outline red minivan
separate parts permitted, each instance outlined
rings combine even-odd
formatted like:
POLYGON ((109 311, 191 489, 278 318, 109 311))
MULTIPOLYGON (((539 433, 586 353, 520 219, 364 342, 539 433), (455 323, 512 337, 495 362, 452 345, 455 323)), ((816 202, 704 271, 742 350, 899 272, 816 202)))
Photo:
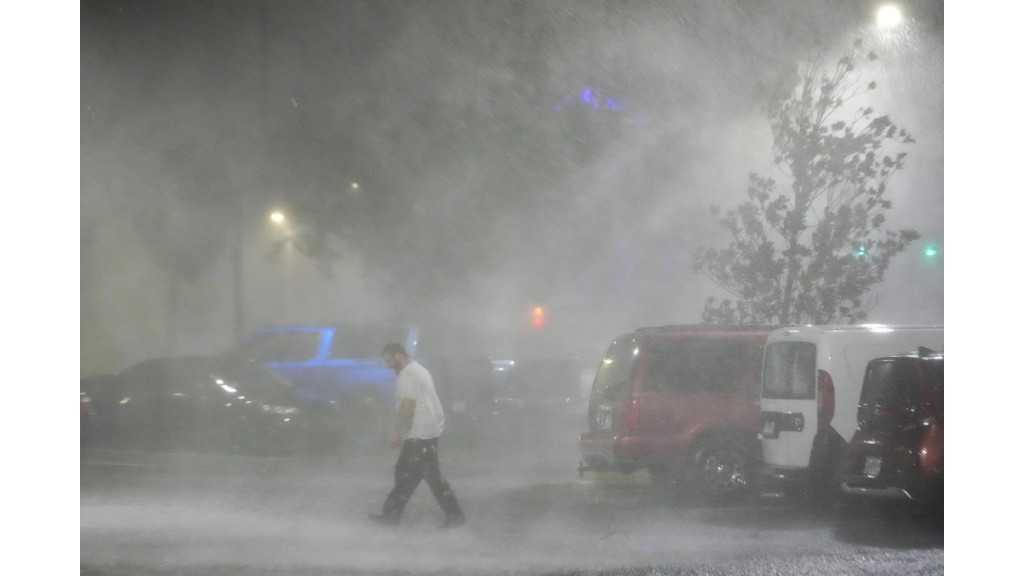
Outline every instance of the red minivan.
POLYGON ((669 484, 704 498, 725 499, 742 496, 750 486, 761 454, 757 435, 760 423, 759 376, 765 342, 773 326, 682 325, 644 328, 616 338, 607 351, 595 377, 589 400, 588 431, 580 435, 581 470, 614 470, 627 473, 647 467, 655 484, 669 484))

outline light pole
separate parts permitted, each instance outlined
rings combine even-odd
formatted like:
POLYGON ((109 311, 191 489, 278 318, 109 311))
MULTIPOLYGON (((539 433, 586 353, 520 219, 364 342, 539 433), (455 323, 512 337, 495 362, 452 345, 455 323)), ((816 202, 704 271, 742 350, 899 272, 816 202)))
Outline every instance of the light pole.
POLYGON ((293 293, 293 272, 292 267, 293 235, 287 219, 284 213, 278 209, 270 213, 269 218, 274 225, 280 227, 284 232, 285 236, 284 240, 285 280, 285 309, 286 321, 290 322, 294 321, 292 297, 293 293))

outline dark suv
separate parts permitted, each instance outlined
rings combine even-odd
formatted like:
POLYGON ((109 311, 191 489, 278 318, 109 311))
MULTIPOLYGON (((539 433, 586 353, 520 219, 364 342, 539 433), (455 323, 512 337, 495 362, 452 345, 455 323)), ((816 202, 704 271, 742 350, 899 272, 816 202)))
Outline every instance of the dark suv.
POLYGON ((913 501, 929 507, 940 505, 943 495, 943 353, 922 348, 916 353, 873 359, 867 366, 858 412, 858 427, 849 446, 849 456, 842 484, 843 490, 847 495, 913 501))
POLYGON ((647 467, 654 483, 676 486, 704 497, 720 499, 740 496, 748 489, 761 453, 757 437, 760 416, 758 380, 764 345, 772 326, 744 326, 684 325, 646 328, 618 337, 610 346, 597 373, 590 396, 587 431, 578 439, 582 457, 579 470, 613 470, 629 472, 647 467))

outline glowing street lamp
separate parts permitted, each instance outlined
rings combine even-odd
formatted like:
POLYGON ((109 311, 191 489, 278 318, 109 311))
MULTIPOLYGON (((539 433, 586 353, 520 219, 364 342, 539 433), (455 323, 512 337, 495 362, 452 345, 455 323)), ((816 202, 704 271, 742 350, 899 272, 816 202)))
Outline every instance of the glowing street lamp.
POLYGON ((293 289, 292 285, 293 267, 292 263, 293 257, 292 252, 293 250, 291 232, 288 226, 285 214, 281 210, 276 210, 270 213, 269 218, 274 225, 282 228, 285 232, 285 244, 284 248, 285 252, 285 291, 284 295, 286 312, 287 317, 291 322, 293 310, 292 297, 293 289))
POLYGON ((880 28, 890 28, 899 25, 903 20, 902 14, 898 6, 891 4, 886 4, 879 8, 876 15, 876 21, 880 28))

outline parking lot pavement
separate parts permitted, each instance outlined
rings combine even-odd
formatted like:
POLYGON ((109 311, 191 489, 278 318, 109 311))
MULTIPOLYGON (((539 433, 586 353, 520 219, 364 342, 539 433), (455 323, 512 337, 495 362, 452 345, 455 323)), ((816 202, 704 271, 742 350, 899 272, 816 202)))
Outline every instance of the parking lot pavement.
POLYGON ((446 534, 434 530, 443 517, 428 488, 421 485, 409 503, 401 526, 394 530, 369 524, 366 513, 378 511, 391 485, 396 452, 384 449, 337 458, 261 458, 178 453, 136 453, 82 452, 81 483, 81 558, 83 574, 582 574, 753 574, 884 573, 941 574, 944 558, 942 529, 894 514, 883 518, 872 512, 850 514, 841 506, 819 509, 779 499, 753 498, 727 507, 668 496, 651 489, 647 474, 578 473, 574 425, 570 422, 547 443, 507 442, 500 436, 442 441, 441 464, 469 518, 467 526, 446 534))

